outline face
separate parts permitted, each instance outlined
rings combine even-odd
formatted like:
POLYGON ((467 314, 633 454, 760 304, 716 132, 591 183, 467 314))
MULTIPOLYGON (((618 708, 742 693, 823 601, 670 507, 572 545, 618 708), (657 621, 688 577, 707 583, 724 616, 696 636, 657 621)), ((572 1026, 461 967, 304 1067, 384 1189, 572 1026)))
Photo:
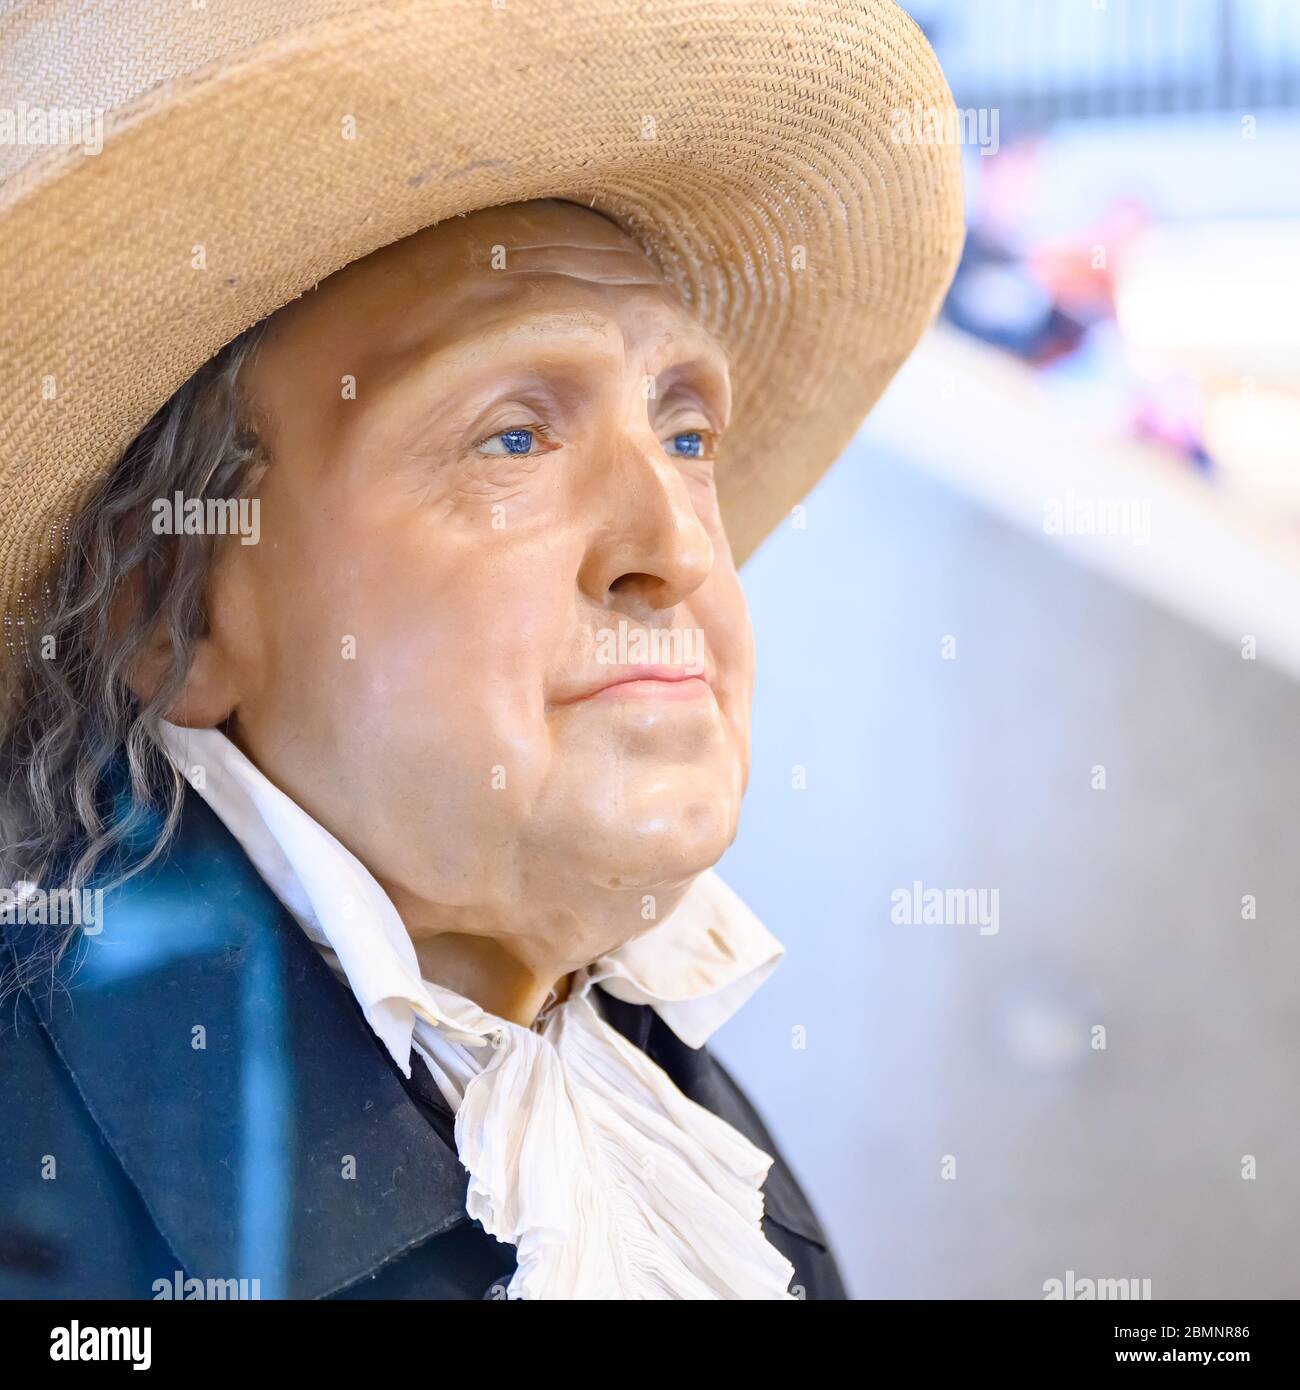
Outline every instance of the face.
POLYGON ((277 314, 245 379, 252 414, 272 459, 258 487, 261 543, 221 550, 208 596, 209 624, 176 720, 197 725, 222 722, 253 761, 358 856, 391 894, 413 936, 453 931, 502 939, 520 960, 570 970, 659 921, 733 839, 747 772, 753 650, 747 612, 717 506, 713 460, 731 408, 726 358, 627 236, 591 210, 551 201, 484 211, 438 225, 351 266, 277 314))

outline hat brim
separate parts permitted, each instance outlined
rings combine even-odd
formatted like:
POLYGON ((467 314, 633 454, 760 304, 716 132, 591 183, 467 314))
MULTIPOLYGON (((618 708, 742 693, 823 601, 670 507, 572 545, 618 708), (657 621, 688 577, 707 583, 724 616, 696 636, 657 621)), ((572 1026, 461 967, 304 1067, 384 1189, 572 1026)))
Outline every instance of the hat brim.
POLYGON ((214 352, 248 326, 358 257, 448 217, 495 204, 554 195, 609 214, 643 245, 730 354, 735 415, 718 464, 719 500, 739 564, 829 467, 935 314, 962 240, 959 153, 951 144, 898 142, 897 113, 952 107, 945 81, 924 35, 890 0, 583 0, 528 0, 498 10, 483 0, 411 0, 349 7, 159 85, 107 114, 103 152, 54 151, 18 171, 0 193, 0 280, 4 297, 0 373, 10 397, 0 432, 0 601, 5 611, 56 546, 62 526, 155 410, 214 352))

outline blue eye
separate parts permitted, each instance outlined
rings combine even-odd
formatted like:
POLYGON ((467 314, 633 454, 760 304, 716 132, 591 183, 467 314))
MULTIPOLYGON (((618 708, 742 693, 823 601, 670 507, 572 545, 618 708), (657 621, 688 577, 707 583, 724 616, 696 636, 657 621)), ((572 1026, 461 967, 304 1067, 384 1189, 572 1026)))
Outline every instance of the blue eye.
POLYGON ((481 452, 498 455, 525 455, 531 452, 534 442, 534 430, 519 428, 504 431, 486 440, 479 446, 481 452), (501 445, 499 449, 491 446, 501 445))
POLYGON ((698 458, 703 456, 703 442, 702 435, 697 431, 679 433, 673 437, 672 444, 677 456, 698 458))

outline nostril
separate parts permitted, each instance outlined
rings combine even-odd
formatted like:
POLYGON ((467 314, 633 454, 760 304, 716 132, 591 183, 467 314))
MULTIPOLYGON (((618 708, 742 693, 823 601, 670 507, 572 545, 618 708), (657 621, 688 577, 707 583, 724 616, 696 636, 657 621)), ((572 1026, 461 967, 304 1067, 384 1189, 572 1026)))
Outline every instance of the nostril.
POLYGON ((633 594, 646 597, 650 597, 663 587, 665 581, 649 574, 637 572, 629 572, 620 576, 609 585, 610 594, 623 596, 633 594))

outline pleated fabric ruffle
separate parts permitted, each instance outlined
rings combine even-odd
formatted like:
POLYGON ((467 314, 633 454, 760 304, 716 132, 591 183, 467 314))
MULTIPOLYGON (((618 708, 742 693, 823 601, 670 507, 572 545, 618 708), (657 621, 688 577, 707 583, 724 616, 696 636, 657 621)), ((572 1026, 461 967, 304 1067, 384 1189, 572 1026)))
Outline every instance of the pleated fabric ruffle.
POLYGON ((539 1032, 509 1024, 480 1072, 470 1080, 456 1118, 455 1137, 460 1159, 470 1175, 467 1210, 490 1234, 517 1247, 518 1265, 506 1296, 524 1299, 786 1299, 795 1270, 762 1234, 763 1182, 773 1160, 723 1120, 685 1097, 658 1066, 602 1019, 586 996, 570 1000, 549 1015, 539 1032))

